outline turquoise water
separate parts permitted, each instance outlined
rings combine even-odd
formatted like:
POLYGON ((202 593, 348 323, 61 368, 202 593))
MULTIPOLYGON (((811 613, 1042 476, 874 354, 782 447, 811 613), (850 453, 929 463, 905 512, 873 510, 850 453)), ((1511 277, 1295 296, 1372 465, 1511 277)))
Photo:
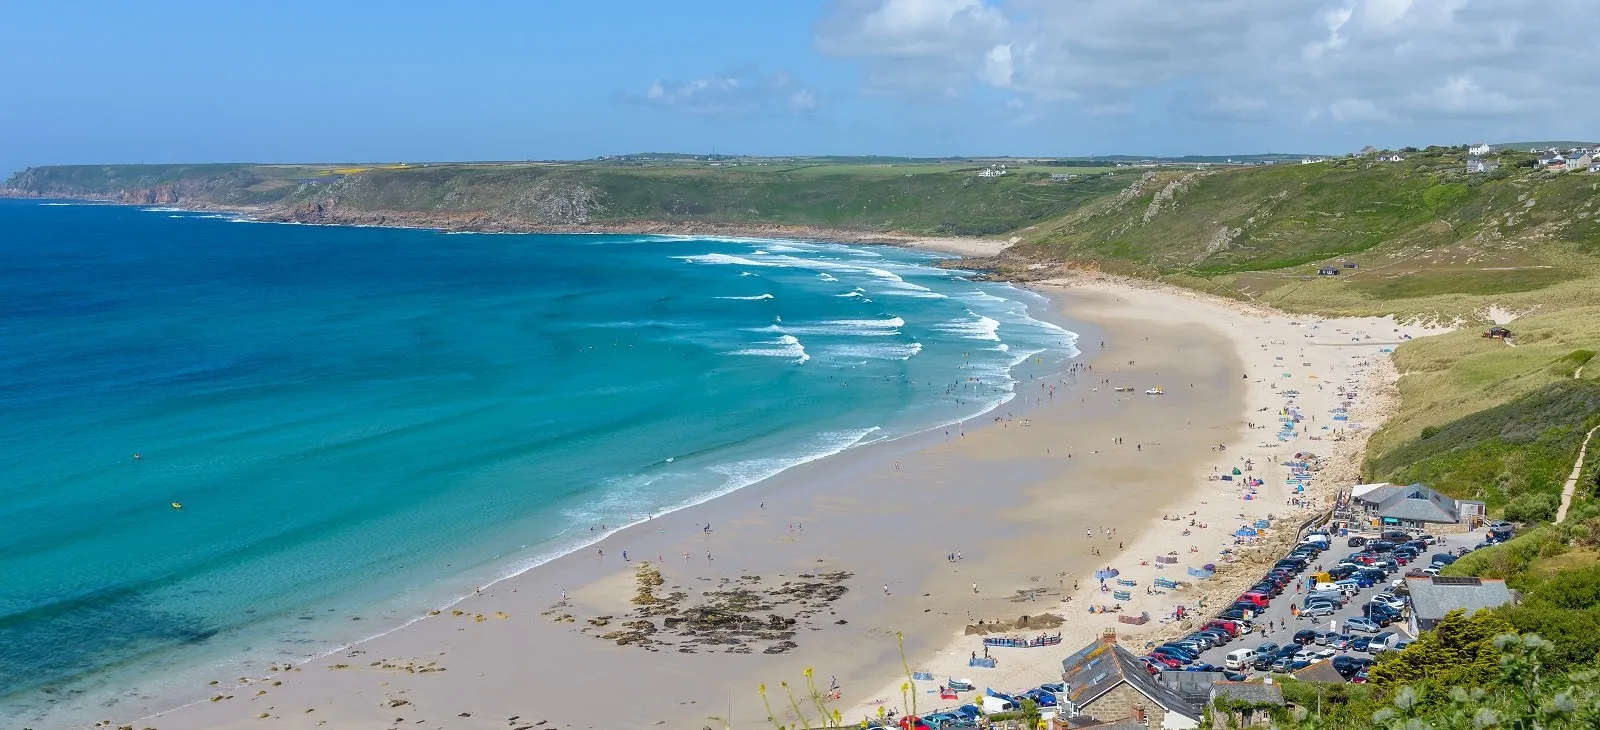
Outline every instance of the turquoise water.
POLYGON ((928 255, 881 247, 637 236, 446 234, 428 231, 256 224, 182 211, 0 200, 0 525, 0 718, 75 717, 111 693, 196 683, 243 659, 304 657, 380 632, 493 578, 524 570, 642 516, 689 505, 841 449, 972 417, 1009 396, 1011 366, 1034 355, 1051 364, 1073 354, 1074 335, 1028 316, 1032 294, 932 267, 928 255))

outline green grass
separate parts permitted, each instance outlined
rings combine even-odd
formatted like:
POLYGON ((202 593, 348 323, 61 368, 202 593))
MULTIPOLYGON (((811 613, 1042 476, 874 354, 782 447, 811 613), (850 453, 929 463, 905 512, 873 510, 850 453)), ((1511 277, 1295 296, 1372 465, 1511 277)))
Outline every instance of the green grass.
MULTIPOLYGON (((1529 315, 1509 323, 1517 346, 1480 337, 1487 324, 1468 324, 1453 332, 1413 340, 1395 348, 1394 362, 1401 374, 1398 385, 1402 398, 1401 408, 1368 445, 1373 460, 1380 460, 1396 447, 1419 437, 1425 427, 1443 428, 1459 419, 1512 401, 1553 384, 1572 380, 1563 363, 1571 363, 1574 351, 1600 348, 1600 305, 1580 306, 1529 315)), ((1586 367, 1584 381, 1591 381, 1586 367)), ((1585 302, 1580 298, 1566 304, 1585 302)))
POLYGON ((1503 507, 1513 499, 1526 495, 1543 495, 1558 503, 1562 483, 1570 470, 1587 427, 1600 423, 1600 383, 1566 378, 1505 403, 1470 414, 1441 427, 1427 427, 1419 435, 1368 460, 1367 480, 1406 483, 1422 482, 1454 497, 1485 500, 1492 511, 1503 507))
POLYGON ((1358 282, 1351 282, 1350 286, 1360 292, 1380 300, 1410 299, 1448 294, 1470 294, 1480 296, 1489 296, 1538 290, 1579 277, 1582 273, 1550 267, 1513 270, 1448 270, 1432 272, 1427 275, 1401 275, 1386 279, 1371 278, 1358 282))

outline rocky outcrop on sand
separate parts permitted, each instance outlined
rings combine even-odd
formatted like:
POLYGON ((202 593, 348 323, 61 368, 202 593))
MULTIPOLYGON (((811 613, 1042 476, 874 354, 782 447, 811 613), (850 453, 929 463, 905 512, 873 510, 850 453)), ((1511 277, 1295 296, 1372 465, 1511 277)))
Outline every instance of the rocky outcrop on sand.
MULTIPOLYGON (((811 627, 821 615, 834 616, 830 606, 849 590, 844 583, 854 575, 844 571, 802 574, 778 583, 755 574, 723 579, 693 595, 681 586, 666 586, 666 580, 655 566, 645 562, 636 569, 637 592, 630 602, 636 607, 624 615, 601 615, 586 619, 582 632, 623 646, 634 645, 654 652, 669 646, 684 654, 718 650, 725 653, 782 653, 799 646, 794 640, 800 629, 811 627)), ((571 622, 575 619, 559 604, 543 614, 556 622, 571 622)), ((835 624, 845 624, 845 620, 830 620, 835 624)))

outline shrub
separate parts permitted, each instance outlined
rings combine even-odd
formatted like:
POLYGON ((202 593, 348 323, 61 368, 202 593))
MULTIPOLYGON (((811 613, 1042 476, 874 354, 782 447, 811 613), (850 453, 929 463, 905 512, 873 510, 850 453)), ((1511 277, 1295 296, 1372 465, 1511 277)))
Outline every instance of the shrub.
POLYGON ((1547 521, 1552 518, 1557 508, 1557 504, 1555 498, 1548 494, 1539 493, 1535 494, 1524 494, 1514 499, 1506 505, 1504 514, 1506 519, 1511 521, 1529 523, 1547 521))

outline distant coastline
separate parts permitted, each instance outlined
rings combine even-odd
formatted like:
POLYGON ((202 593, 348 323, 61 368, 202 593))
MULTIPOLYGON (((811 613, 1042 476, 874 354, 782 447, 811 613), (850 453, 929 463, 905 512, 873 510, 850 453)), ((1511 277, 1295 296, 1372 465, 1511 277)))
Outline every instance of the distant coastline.
POLYGON ((195 200, 150 202, 115 196, 38 194, 13 188, 0 188, 0 198, 79 201, 135 207, 168 205, 185 211, 230 213, 253 221, 338 226, 357 226, 433 230, 455 233, 597 234, 632 235, 660 235, 762 239, 773 238, 813 242, 898 246, 974 258, 995 256, 1011 245, 1010 241, 976 237, 926 236, 895 232, 879 232, 812 226, 784 225, 745 225, 692 221, 593 222, 580 224, 542 224, 479 212, 459 213, 436 211, 365 211, 320 207, 286 209, 274 206, 234 206, 195 200))

